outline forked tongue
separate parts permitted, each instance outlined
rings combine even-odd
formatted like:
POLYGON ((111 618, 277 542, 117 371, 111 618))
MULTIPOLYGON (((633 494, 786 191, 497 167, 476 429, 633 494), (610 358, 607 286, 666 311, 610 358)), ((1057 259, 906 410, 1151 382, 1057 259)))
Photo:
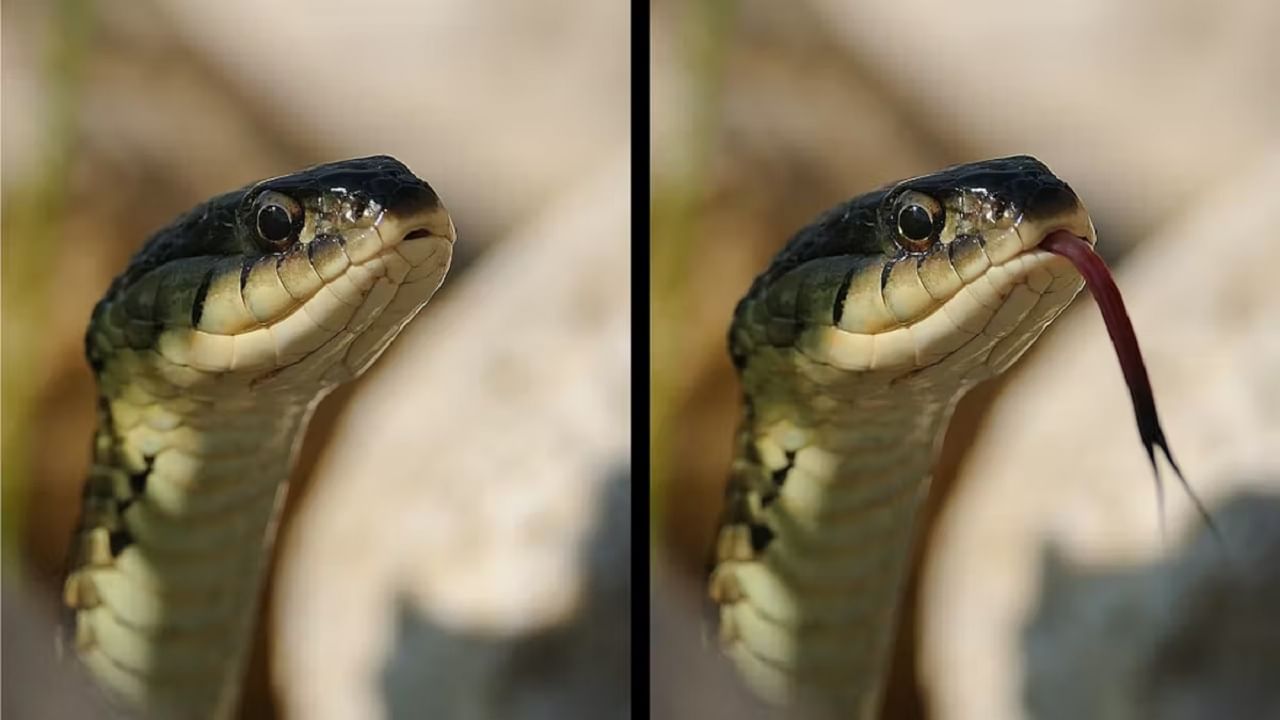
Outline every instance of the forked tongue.
POLYGON ((1160 424, 1149 379, 1132 325, 1115 282, 1105 263, 1086 241, 1064 230, 1050 233, 1041 243, 1040 248, 1068 259, 1083 277, 1100 310, 1131 396, 1140 436, 1153 469, 1162 529, 1164 525, 1164 505, 1163 488, 1154 448, 1159 447, 1211 532, 1221 537, 1203 504, 1187 482, 1172 454, 1160 424))

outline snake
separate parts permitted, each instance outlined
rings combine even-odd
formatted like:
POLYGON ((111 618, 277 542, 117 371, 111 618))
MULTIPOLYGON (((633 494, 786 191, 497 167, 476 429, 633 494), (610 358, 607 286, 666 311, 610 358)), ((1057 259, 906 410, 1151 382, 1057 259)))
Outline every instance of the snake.
POLYGON ((60 647, 83 666, 115 707, 156 718, 230 718, 237 710, 265 574, 292 468, 313 409, 333 389, 362 375, 438 290, 450 265, 456 233, 451 217, 432 187, 391 156, 373 156, 323 164, 257 182, 202 202, 150 237, 94 307, 85 337, 86 355, 97 382, 97 424, 79 520, 68 553, 60 647))
POLYGON ((729 353, 742 385, 743 407, 724 504, 709 563, 708 592, 717 629, 715 642, 750 689, 770 705, 803 709, 822 717, 873 719, 879 711, 919 510, 953 410, 968 390, 1010 368, 1089 282, 1116 347, 1152 468, 1158 446, 1182 479, 1161 429, 1135 337, 1111 277, 1094 249, 1098 238, 1088 211, 1076 192, 1033 156, 1015 156, 964 164, 888 185, 838 205, 795 234, 736 305, 729 333, 729 353))

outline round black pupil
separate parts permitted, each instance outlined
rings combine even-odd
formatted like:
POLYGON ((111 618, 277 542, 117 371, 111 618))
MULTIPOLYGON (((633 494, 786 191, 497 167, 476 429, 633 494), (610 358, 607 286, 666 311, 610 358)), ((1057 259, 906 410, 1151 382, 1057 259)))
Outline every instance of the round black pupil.
POLYGON ((258 230, 262 237, 269 241, 278 242, 289 237, 292 231, 292 220, 287 210, 279 205, 266 205, 259 210, 258 217, 258 230))
POLYGON ((899 222, 899 229, 906 238, 917 241, 927 239, 932 232, 932 219, 928 211, 920 205, 909 205, 900 211, 899 222))

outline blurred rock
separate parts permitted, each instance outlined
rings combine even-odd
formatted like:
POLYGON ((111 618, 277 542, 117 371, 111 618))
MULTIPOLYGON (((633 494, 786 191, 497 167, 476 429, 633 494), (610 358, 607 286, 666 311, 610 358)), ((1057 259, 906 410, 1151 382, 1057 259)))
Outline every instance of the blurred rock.
POLYGON ((1280 718, 1280 575, 1280 495, 1245 492, 1232 497, 1213 512, 1225 543, 1203 528, 1168 557, 1153 564, 1130 567, 1077 567, 1059 557, 1050 545, 1043 554, 1041 594, 1024 638, 1026 664, 1025 699, 1028 716, 1037 720, 1126 720, 1144 718, 1167 720, 1212 720, 1218 718, 1280 718))
POLYGON ((584 603, 566 623, 522 635, 504 635, 482 630, 456 630, 443 626, 416 608, 412 600, 403 600, 392 653, 382 671, 382 690, 387 718, 408 720, 426 717, 466 719, 501 718, 540 720, 581 717, 622 720, 631 717, 630 626, 632 603, 630 580, 631 483, 628 471, 620 467, 605 488, 601 507, 594 511, 598 523, 580 549, 585 574, 584 603))
MULTIPOLYGON (((930 704, 936 718, 998 720, 1021 717, 1022 631, 1039 590, 1040 547, 1051 541, 1071 564, 1090 566, 1153 561, 1164 553, 1149 465, 1138 439, 1129 400, 1112 348, 1091 298, 1083 295, 1046 335, 1004 389, 971 450, 956 495, 942 517, 929 551, 923 591, 922 663, 930 704)), ((1274 269, 1280 265, 1280 243, 1275 242, 1274 199, 1280 190, 1280 152, 1272 152, 1239 169, 1232 181, 1207 191, 1126 259, 1116 275, 1144 352, 1167 436, 1189 481, 1209 504, 1249 488, 1277 491, 1280 482, 1280 336, 1280 284, 1274 283, 1274 269)), ((1168 526, 1172 538, 1199 520, 1165 465, 1168 526)))

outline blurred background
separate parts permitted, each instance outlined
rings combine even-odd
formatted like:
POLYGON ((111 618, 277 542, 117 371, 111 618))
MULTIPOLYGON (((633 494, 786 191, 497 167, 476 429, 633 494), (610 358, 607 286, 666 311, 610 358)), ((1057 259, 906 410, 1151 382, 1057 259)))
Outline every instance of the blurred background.
POLYGON ((793 232, 830 206, 888 182, 961 162, 1021 153, 1036 155, 1073 186, 1092 211, 1101 251, 1115 271, 1144 351, 1167 434, 1184 471, 1223 529, 1224 544, 1203 536, 1190 502, 1165 469, 1168 533, 1161 536, 1152 481, 1115 357, 1093 300, 1083 293, 1016 368, 965 398, 952 422, 934 481, 898 640, 885 718, 1017 719, 1280 717, 1280 443, 1280 234, 1274 220, 1280 208, 1280 6, 1263 0, 1161 2, 871 1, 655 0, 651 5, 652 191, 652 531, 656 552, 652 696, 673 717, 745 717, 742 707, 706 701, 737 690, 722 668, 691 662, 667 669, 695 651, 704 569, 727 476, 741 397, 725 348, 733 305, 793 232))
POLYGON ((383 152, 397 157, 434 186, 460 231, 454 266, 439 294, 363 379, 328 398, 311 425, 292 486, 242 715, 247 718, 624 717, 629 714, 630 350, 630 6, 578 0, 415 3, 408 0, 272 2, 173 0, 126 2, 3 0, 3 358, 4 708, 16 717, 72 717, 73 710, 41 704, 71 702, 46 660, 52 646, 49 621, 89 459, 95 389, 81 346, 90 308, 150 233, 212 194, 320 162, 383 152))

